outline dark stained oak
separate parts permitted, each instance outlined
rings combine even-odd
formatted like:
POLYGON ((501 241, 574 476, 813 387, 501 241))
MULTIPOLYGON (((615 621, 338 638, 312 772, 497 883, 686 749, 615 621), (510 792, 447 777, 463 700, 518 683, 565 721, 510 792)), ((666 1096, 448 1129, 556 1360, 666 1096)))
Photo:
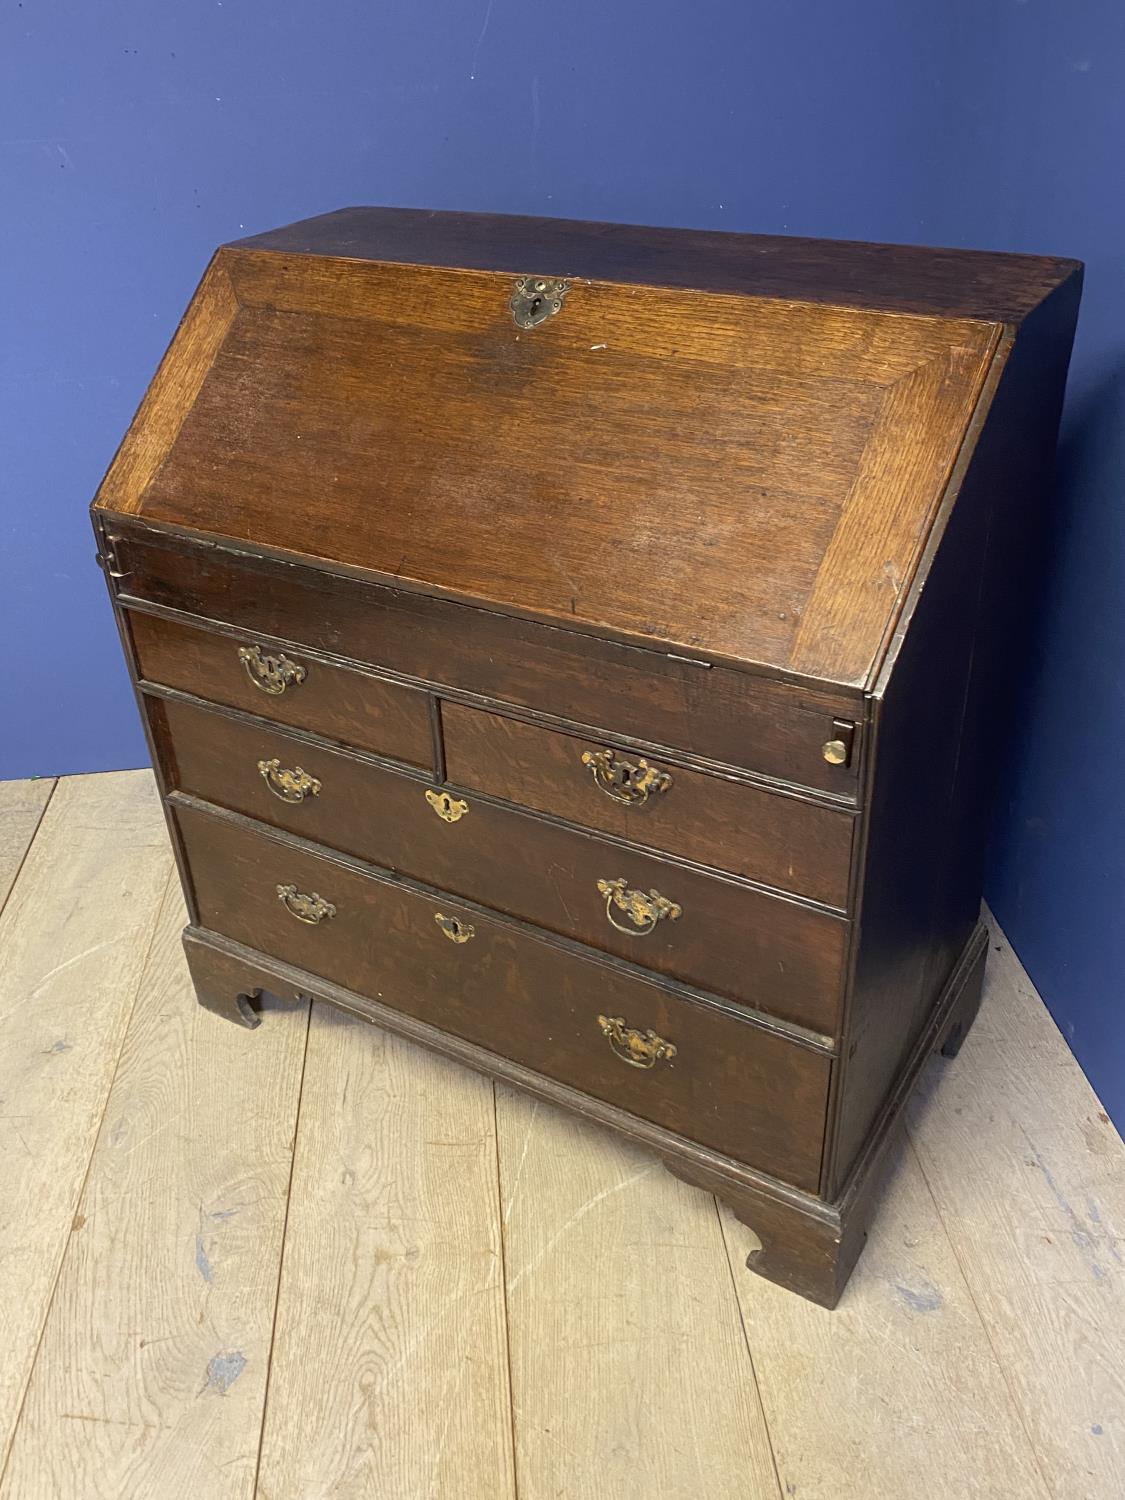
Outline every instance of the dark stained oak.
POLYGON ((830 765, 821 754, 837 716, 854 722, 866 712, 861 698, 800 689, 794 685, 683 660, 497 614, 268 559, 232 555, 228 550, 130 525, 114 525, 129 572, 120 582, 124 602, 145 601, 200 617, 194 623, 226 625, 238 635, 293 653, 326 652, 364 665, 424 680, 445 696, 466 692, 564 718, 593 730, 727 764, 850 799, 856 798, 859 753, 849 765, 830 765))
POLYGON ((353 207, 219 248, 93 503, 93 524, 154 758, 191 918, 184 944, 200 1003, 244 1026, 259 1023, 258 994, 314 995, 643 1141, 678 1175, 722 1196, 762 1241, 750 1268, 812 1300, 834 1307, 860 1252, 909 1095, 934 1051, 953 1059, 975 1015, 988 938, 978 917, 995 773, 1012 726, 1008 693, 1042 584, 1050 473, 1081 288, 1081 266, 1060 258, 353 207), (534 327, 518 326, 509 304, 517 277, 565 277, 559 310, 534 327), (279 671, 283 655, 301 683, 267 695, 245 675, 240 649, 279 671), (613 756, 600 785, 582 756, 613 756))
POLYGON ((142 679, 182 690, 197 696, 417 766, 431 768, 433 759, 433 737, 430 705, 425 693, 351 670, 330 666, 257 640, 251 632, 235 638, 201 630, 167 619, 133 612, 127 618, 142 679), (286 657, 305 674, 275 696, 259 687, 238 656, 241 648, 257 648, 262 659, 286 657))
POLYGON ((349 989, 421 1018, 562 1082, 577 1083, 592 1094, 806 1189, 818 1182, 829 1058, 711 1006, 699 1004, 576 952, 564 953, 516 927, 501 924, 436 893, 428 894, 267 837, 248 824, 183 805, 175 809, 192 867, 201 920, 207 927, 349 989), (614 1054, 598 1023, 599 1014, 624 1018, 630 1028, 653 1031, 676 1047, 676 1056, 645 1069, 623 1062, 614 1054), (277 886, 295 884, 302 895, 316 894, 336 907, 335 914, 313 926, 292 916, 277 895, 277 886), (448 940, 434 918, 457 918, 473 935, 461 944, 448 940))
POLYGON ((151 521, 169 521, 239 542, 269 540, 283 550, 555 622, 616 631, 630 639, 862 685, 870 678, 944 488, 998 337, 993 325, 868 312, 594 282, 573 286, 558 317, 530 332, 516 328, 508 306, 512 278, 492 272, 460 272, 228 250, 214 269, 229 276, 239 304, 161 463, 127 508, 151 521), (658 595, 646 589, 654 574, 664 578, 658 595))
POLYGON ((902 1104, 934 1051, 954 1055, 978 1008, 988 933, 979 926, 935 1005, 930 1024, 917 1043, 844 1194, 832 1203, 800 1190, 573 1087, 510 1060, 386 1004, 340 987, 246 946, 192 926, 184 932, 185 951, 200 1004, 231 1021, 252 1028, 259 1024, 258 1002, 264 991, 284 999, 314 997, 364 1018, 547 1101, 576 1112, 658 1152, 673 1175, 722 1197, 755 1232, 763 1247, 747 1258, 748 1269, 826 1308, 835 1308, 862 1247, 877 1206, 888 1154, 903 1126, 902 1104))
POLYGON ((406 779, 392 768, 291 738, 261 723, 240 722, 182 701, 154 701, 150 706, 167 784, 213 803, 464 897, 669 976, 829 1036, 837 1029, 848 925, 837 917, 557 824, 467 793, 467 811, 454 823, 443 821, 425 799, 432 781, 406 779), (657 890, 681 906, 682 913, 642 934, 615 908, 625 934, 612 925, 597 880, 621 878, 638 891, 657 890), (319 792, 293 804, 276 796, 257 767, 276 759, 287 770, 299 769, 321 783, 319 792), (534 848, 533 861, 520 854, 534 848))
POLYGON ((616 764, 638 767, 643 757, 602 740, 582 739, 450 703, 442 711, 447 781, 455 785, 477 789, 636 843, 691 859, 839 908, 847 906, 854 818, 846 813, 728 779, 687 770, 665 759, 647 758, 645 765, 671 779, 665 790, 651 792, 642 803, 626 804, 601 788, 582 756, 610 751, 616 764))
POLYGON ((503 271, 514 276, 529 272, 803 302, 1018 323, 1061 283, 1081 271, 1078 261, 1054 257, 688 229, 673 229, 625 224, 365 206, 343 208, 236 242, 247 248, 326 257, 503 271))
POLYGON ((1030 317, 1008 356, 991 402, 992 416, 981 432, 921 587, 909 602, 909 622, 892 645, 890 659, 873 702, 877 750, 872 763, 862 888, 856 898, 863 935, 848 1003, 848 1042, 835 1101, 839 1127, 832 1168, 834 1185, 842 1182, 860 1153, 881 1103, 932 1012, 934 995, 946 981, 978 920, 992 800, 1002 749, 1019 727, 1010 714, 1017 659, 1041 590, 1043 520, 1051 499, 1051 465, 1078 302, 1078 283, 1064 285, 1030 317))

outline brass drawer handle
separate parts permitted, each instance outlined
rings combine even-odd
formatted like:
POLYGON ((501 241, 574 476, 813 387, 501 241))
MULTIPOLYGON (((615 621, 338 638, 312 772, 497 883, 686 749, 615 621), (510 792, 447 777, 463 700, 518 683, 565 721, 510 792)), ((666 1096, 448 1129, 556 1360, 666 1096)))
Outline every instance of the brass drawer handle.
POLYGON ((289 686, 302 684, 307 676, 307 669, 281 653, 277 656, 263 655, 257 645, 250 647, 239 647, 238 658, 242 663, 251 682, 262 691, 272 696, 283 694, 289 686))
POLYGON ((449 917, 439 912, 434 915, 435 922, 446 937, 456 944, 464 944, 475 936, 475 927, 471 924, 465 923, 454 917, 449 917))
POLYGON ((442 820, 451 823, 457 822, 469 809, 466 801, 454 798, 447 792, 435 792, 428 789, 425 793, 426 800, 442 820))
POLYGON ((301 803, 305 798, 318 796, 322 788, 322 783, 298 766, 292 769, 282 769, 278 757, 268 760, 258 760, 257 767, 270 791, 281 800, 288 803, 301 803))
POLYGON ((672 786, 672 774, 649 765, 645 758, 639 758, 636 764, 623 760, 618 761, 613 750, 583 751, 581 762, 590 769, 597 787, 615 801, 632 806, 645 805, 651 793, 664 793, 672 786))
POLYGON ((596 888, 606 899, 606 917, 615 929, 628 935, 647 935, 653 931, 659 922, 666 919, 677 920, 682 914, 681 906, 665 897, 654 889, 647 892, 628 888, 624 877, 613 880, 598 879, 596 888), (625 913, 632 925, 625 926, 614 917, 614 907, 625 913))
POLYGON ((660 1037, 651 1029, 642 1031, 626 1026, 624 1018, 598 1015, 598 1024, 615 1054, 620 1060, 633 1067, 651 1069, 658 1061, 676 1058, 677 1046, 660 1037))
POLYGON ((336 917, 337 909, 331 902, 327 901, 314 892, 310 894, 299 893, 294 884, 279 884, 276 888, 278 897, 296 919, 311 925, 319 924, 323 919, 336 917))

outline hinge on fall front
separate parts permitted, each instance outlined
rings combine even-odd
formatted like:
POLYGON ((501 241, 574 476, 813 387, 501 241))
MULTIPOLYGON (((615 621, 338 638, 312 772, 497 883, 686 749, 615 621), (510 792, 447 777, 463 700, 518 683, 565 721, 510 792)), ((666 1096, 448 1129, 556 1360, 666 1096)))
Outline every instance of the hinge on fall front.
POLYGON ((98 560, 110 578, 117 579, 129 576, 131 570, 124 563, 124 550, 127 544, 125 538, 118 534, 106 531, 102 536, 102 545, 98 560))

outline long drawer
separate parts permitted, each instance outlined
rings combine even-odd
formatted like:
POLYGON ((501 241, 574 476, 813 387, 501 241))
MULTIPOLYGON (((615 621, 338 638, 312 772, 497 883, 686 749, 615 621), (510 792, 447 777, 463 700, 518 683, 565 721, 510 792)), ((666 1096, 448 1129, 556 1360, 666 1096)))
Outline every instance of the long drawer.
POLYGON ((231 815, 211 812, 173 797, 202 926, 446 1030, 811 1192, 818 1184, 830 1065, 827 1055, 705 1002, 674 993, 572 947, 560 947, 522 927, 261 831, 231 815))
POLYGON ((864 712, 862 695, 786 683, 742 671, 694 661, 349 577, 154 532, 114 520, 121 603, 142 600, 219 622, 247 633, 248 639, 298 643, 434 685, 510 703, 593 728, 814 788, 855 801, 860 748, 839 765, 825 759, 824 746, 837 737, 836 719, 858 720, 864 712))
POLYGON ((822 1033, 835 1032, 847 927, 842 918, 483 799, 457 796, 380 764, 285 735, 279 730, 176 699, 153 701, 151 711, 168 784, 208 801, 425 882, 654 970, 822 1033))

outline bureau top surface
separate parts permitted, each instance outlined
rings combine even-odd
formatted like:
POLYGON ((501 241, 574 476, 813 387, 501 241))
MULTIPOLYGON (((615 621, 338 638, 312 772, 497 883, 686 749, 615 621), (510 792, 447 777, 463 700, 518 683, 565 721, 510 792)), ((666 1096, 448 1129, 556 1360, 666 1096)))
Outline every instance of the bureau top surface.
POLYGON ((299 557, 573 629, 787 675, 860 686, 871 678, 974 420, 1003 331, 1076 270, 1070 261, 397 210, 350 209, 223 248, 212 263, 98 495, 99 508, 299 557), (558 311, 533 327, 518 326, 510 304, 517 275, 568 280, 558 311))

